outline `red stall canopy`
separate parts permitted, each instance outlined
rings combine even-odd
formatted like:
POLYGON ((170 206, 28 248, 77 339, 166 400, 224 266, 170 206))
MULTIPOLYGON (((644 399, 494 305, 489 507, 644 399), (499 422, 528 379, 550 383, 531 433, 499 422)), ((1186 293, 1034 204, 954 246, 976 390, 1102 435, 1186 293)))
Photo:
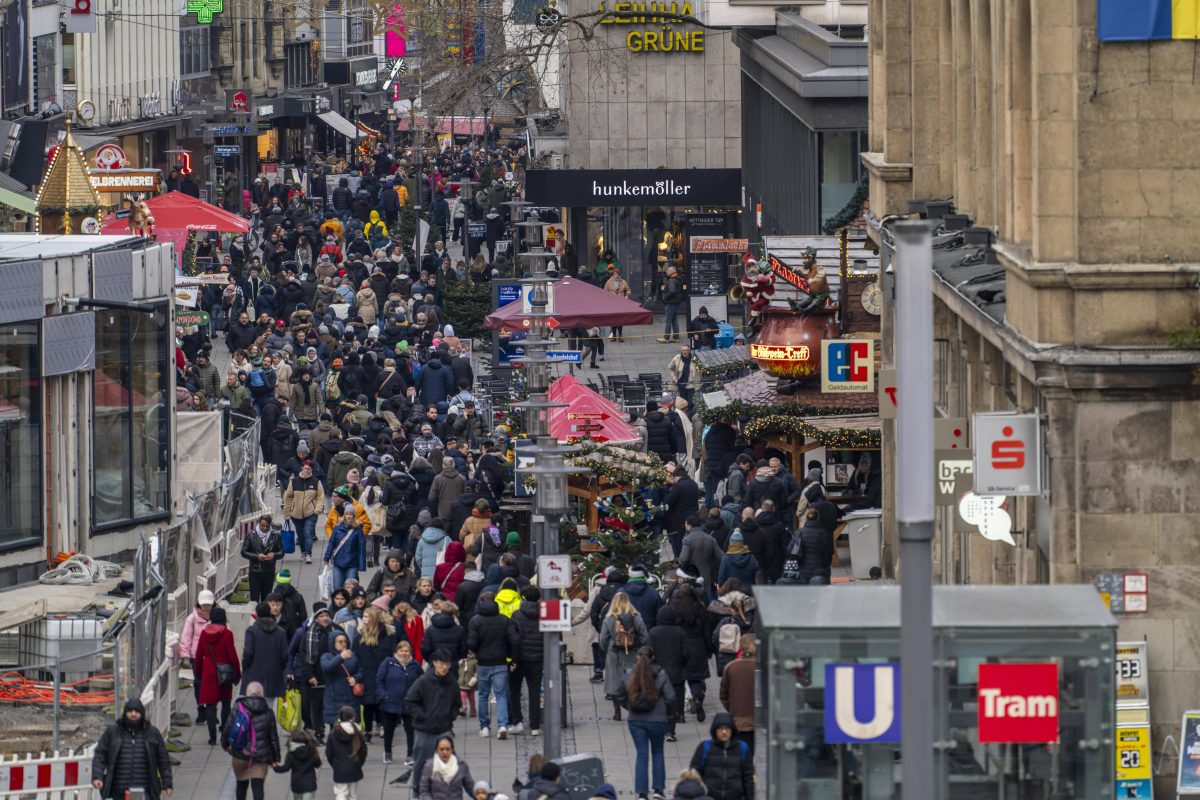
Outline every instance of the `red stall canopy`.
MULTIPOLYGON (((249 220, 181 192, 173 191, 148 199, 147 204, 154 219, 154 236, 157 241, 174 243, 177 256, 182 254, 190 232, 217 232, 246 233, 251 229, 249 220)), ((102 221, 102 234, 130 234, 128 217, 120 219, 111 214, 102 221)))
POLYGON ((608 400, 568 375, 558 378, 548 391, 548 396, 561 402, 569 403, 569 407, 553 409, 550 416, 549 427, 551 435, 564 442, 588 436, 597 442, 610 443, 624 443, 640 441, 639 435, 625 419, 625 415, 608 400))
MULTIPOLYGON (((644 325, 653 323, 653 314, 638 303, 574 278, 566 277, 553 283, 553 327, 570 328, 584 327, 644 325)), ((486 326, 492 330, 527 331, 527 320, 523 315, 522 302, 512 302, 484 318, 486 326)))

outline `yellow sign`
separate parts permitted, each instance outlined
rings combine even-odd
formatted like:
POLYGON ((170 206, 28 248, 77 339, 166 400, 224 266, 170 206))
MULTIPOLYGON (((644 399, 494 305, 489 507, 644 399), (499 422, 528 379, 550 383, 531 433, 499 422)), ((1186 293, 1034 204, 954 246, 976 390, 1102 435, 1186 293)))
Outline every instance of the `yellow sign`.
POLYGON ((810 348, 806 346, 752 344, 750 354, 752 359, 760 359, 776 361, 807 361, 810 357, 810 348))
POLYGON ((1151 780, 1152 772, 1150 730, 1148 725, 1136 726, 1120 727, 1116 728, 1116 785, 1120 789, 1119 798, 1152 798, 1151 780))
POLYGON ((629 31, 626 38, 627 49, 633 52, 704 52, 704 30, 677 30, 668 26, 688 24, 679 17, 692 17, 694 13, 691 3, 641 2, 615 2, 611 16, 607 11, 605 3, 601 2, 598 10, 604 15, 600 24, 660 26, 658 30, 650 29, 629 31))

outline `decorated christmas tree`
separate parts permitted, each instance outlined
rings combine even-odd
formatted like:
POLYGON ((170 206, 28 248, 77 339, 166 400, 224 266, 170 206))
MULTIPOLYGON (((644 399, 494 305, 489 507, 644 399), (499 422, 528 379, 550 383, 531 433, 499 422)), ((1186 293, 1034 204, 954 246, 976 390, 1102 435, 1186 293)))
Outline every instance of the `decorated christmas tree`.
POLYGON ((192 231, 188 235, 181 260, 181 267, 185 275, 192 275, 196 274, 196 232, 192 231))

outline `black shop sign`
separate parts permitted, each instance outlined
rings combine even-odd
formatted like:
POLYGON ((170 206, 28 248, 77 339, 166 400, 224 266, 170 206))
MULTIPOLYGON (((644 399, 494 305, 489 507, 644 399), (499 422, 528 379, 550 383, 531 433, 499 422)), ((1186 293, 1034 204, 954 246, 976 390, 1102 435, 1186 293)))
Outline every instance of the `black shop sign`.
POLYGON ((741 206, 741 169, 692 169, 656 170, 527 170, 525 199, 537 205, 575 207, 606 206, 741 206))
POLYGON ((727 266, 730 257, 725 253, 700 253, 692 252, 691 240, 696 237, 719 238, 724 237, 729 231, 729 219, 726 213, 705 213, 703 214, 690 214, 685 217, 685 254, 689 294, 694 295, 714 294, 723 295, 726 290, 727 266))

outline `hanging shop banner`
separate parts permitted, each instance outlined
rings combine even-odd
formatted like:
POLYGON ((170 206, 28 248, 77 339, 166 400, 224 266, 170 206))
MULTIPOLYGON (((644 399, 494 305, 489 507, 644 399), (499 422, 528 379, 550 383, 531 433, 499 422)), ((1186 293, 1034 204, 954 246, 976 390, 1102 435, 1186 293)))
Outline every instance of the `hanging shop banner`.
POLYGON ((1121 725, 1116 728, 1115 759, 1116 792, 1115 797, 1121 800, 1149 800, 1153 799, 1150 729, 1148 723, 1138 725, 1121 725))
POLYGON ((570 170, 535 170, 526 170, 526 199, 538 205, 576 207, 601 206, 722 206, 739 207, 741 203, 742 179, 740 169, 570 170))
POLYGON ((722 242, 729 225, 728 215, 721 213, 690 214, 685 217, 685 231, 687 239, 685 250, 688 295, 724 295, 726 291, 728 256, 724 251, 696 249, 699 243, 713 241, 722 242))
POLYGON ((1118 707, 1131 706, 1144 706, 1149 704, 1147 644, 1144 640, 1134 642, 1118 642, 1116 649, 1116 655, 1114 664, 1116 683, 1116 700, 1118 707))

